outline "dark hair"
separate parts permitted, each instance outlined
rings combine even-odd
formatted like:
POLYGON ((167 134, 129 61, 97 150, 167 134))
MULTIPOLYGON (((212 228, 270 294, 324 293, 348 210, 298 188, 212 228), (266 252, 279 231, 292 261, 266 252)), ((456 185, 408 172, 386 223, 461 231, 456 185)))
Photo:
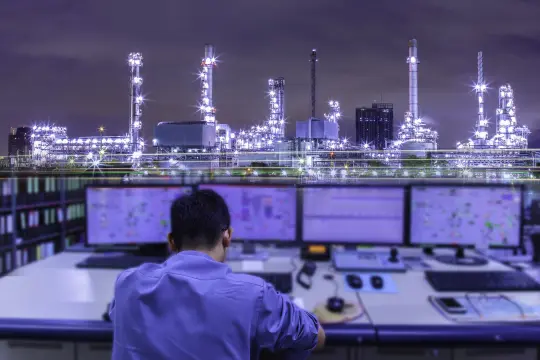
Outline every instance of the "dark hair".
POLYGON ((221 233, 230 227, 230 215, 228 207, 224 199, 213 190, 197 190, 191 194, 182 196, 175 201, 171 208, 171 231, 174 242, 178 249, 195 248, 213 248, 217 243, 220 238, 221 233))

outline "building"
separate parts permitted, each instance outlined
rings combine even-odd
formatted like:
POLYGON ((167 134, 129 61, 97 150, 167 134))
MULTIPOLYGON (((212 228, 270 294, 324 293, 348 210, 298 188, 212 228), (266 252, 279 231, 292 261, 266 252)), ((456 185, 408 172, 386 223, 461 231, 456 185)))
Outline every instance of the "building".
POLYGON ((29 127, 20 127, 16 128, 12 128, 8 137, 8 155, 10 156, 31 155, 31 137, 32 129, 29 127))
POLYGON ((389 141, 393 140, 393 104, 387 103, 373 103, 371 107, 362 107, 356 109, 356 143, 359 145, 368 144, 378 150, 384 149, 389 141))

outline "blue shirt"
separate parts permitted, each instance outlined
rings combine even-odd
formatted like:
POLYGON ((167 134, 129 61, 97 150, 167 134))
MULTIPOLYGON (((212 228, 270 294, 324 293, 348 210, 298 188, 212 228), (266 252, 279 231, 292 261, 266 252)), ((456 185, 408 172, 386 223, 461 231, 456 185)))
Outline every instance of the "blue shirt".
POLYGON ((225 359, 245 360, 258 358, 261 348, 276 352, 286 350, 293 354, 295 359, 306 359, 317 344, 318 322, 314 316, 296 306, 288 297, 277 292, 271 285, 256 277, 233 273, 227 265, 216 261, 205 254, 194 251, 184 251, 173 256, 162 264, 147 264, 122 272, 116 281, 113 301, 110 308, 110 317, 114 327, 113 360, 168 360, 172 359, 191 360, 225 359))

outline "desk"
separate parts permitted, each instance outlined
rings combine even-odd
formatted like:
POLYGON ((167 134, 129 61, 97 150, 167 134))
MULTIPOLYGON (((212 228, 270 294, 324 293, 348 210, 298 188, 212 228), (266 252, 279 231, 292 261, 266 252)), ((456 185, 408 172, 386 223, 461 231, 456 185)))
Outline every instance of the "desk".
MULTIPOLYGON (((0 339, 24 339, 30 343, 0 341, 0 359, 7 346, 12 357, 14 348, 37 348, 49 358, 64 359, 58 352, 60 348, 67 354, 73 351, 78 354, 77 360, 110 358, 111 324, 101 321, 101 317, 113 294, 113 284, 120 270, 77 269, 75 265, 91 254, 79 252, 66 252, 20 268, 0 280, 0 339), (56 346, 51 349, 50 340, 56 346), (37 341, 47 339, 48 343, 37 341)), ((467 353, 465 349, 451 350, 443 349, 457 346, 500 345, 511 347, 520 346, 508 357, 535 358, 536 349, 524 350, 520 347, 536 347, 540 342, 540 326, 519 324, 493 325, 458 325, 440 315, 427 301, 427 296, 436 294, 425 281, 421 271, 410 271, 405 273, 391 275, 399 292, 394 294, 362 293, 360 297, 367 315, 349 324, 325 327, 329 343, 363 347, 362 352, 358 351, 351 358, 360 359, 363 353, 369 359, 402 359, 428 357, 454 358, 482 358, 479 353, 492 359, 504 351, 486 354, 477 349, 474 356, 467 353), (392 345, 394 350, 377 349, 375 345, 385 347, 392 345), (404 350, 411 345, 419 349, 404 350)), ((334 284, 322 277, 332 271, 328 263, 318 263, 312 290, 306 290, 296 285, 292 295, 303 300, 306 309, 310 310, 334 294, 334 284)), ((301 261, 274 252, 264 266, 266 271, 301 268, 301 261)), ((336 273, 340 296, 351 302, 357 301, 355 293, 344 291, 343 277, 336 273)), ((540 303, 540 294, 514 294, 508 296, 528 297, 540 303)), ((490 261, 488 269, 505 269, 504 265, 490 261)), ((419 255, 418 250, 404 250, 401 255, 419 255)), ((446 266, 429 260, 425 260, 435 269, 446 266)), ((240 270, 241 262, 230 262, 232 270, 240 270)), ((344 357, 329 350, 333 359, 344 357)), ((40 354, 32 354, 32 360, 40 360, 40 354)), ((73 355, 65 355, 67 360, 73 360, 73 355)), ((30 358, 27 353, 19 359, 30 358)))
MULTIPOLYGON (((443 316, 428 302, 428 296, 438 295, 424 279, 423 271, 409 271, 405 273, 397 273, 392 276, 398 290, 397 294, 362 293, 361 298, 377 331, 378 342, 382 343, 405 344, 429 344, 435 346, 452 343, 459 344, 526 344, 533 345, 540 344, 540 326, 518 323, 497 324, 489 323, 483 325, 457 324, 443 316)), ((474 267, 445 265, 427 256, 424 262, 434 270, 476 271, 497 270, 502 271, 511 269, 507 266, 491 260, 486 266, 474 267)), ((531 292, 519 293, 505 293, 507 297, 540 304, 540 294, 531 292)), ((416 249, 405 249, 400 251, 401 256, 420 256, 420 251, 416 249)), ((451 254, 453 250, 437 250, 437 255, 451 254)), ((463 295, 459 293, 448 293, 444 295, 454 296, 463 295)), ((471 251, 465 255, 473 255, 471 251)))

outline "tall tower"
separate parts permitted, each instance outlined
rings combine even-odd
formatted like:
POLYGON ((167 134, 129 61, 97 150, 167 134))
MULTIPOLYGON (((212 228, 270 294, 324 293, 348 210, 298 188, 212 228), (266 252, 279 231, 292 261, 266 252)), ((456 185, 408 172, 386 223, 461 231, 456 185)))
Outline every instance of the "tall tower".
POLYGON ((215 113, 216 111, 213 104, 213 69, 216 64, 216 60, 213 45, 207 44, 205 46, 205 55, 201 63, 202 68, 199 77, 201 81, 201 98, 199 106, 201 113, 202 120, 208 124, 215 124, 215 113))
POLYGON ((311 53, 310 59, 311 67, 311 117, 315 118, 316 114, 316 63, 318 62, 317 53, 316 49, 313 49, 311 53))
POLYGON ((488 129, 488 121, 485 117, 484 106, 484 95, 487 91, 487 85, 485 84, 483 70, 483 53, 478 51, 477 64, 478 75, 477 82, 475 85, 475 91, 477 96, 478 104, 478 117, 475 130, 474 139, 474 145, 477 147, 484 147, 487 145, 488 129))
POLYGON ((269 110, 269 116, 267 125, 272 136, 279 138, 285 138, 285 115, 284 92, 285 79, 282 77, 271 79, 268 80, 269 110))
POLYGON ((413 120, 419 119, 418 106, 418 66, 419 62, 417 50, 417 39, 413 39, 409 41, 409 57, 407 58, 407 62, 409 65, 409 111, 411 116, 413 120))
POLYGON ((142 91, 142 86, 143 80, 140 74, 140 69, 143 65, 143 58, 141 53, 130 53, 128 57, 128 64, 130 68, 130 87, 131 91, 130 98, 131 105, 129 131, 129 140, 132 153, 138 153, 143 151, 143 143, 140 137, 140 131, 142 127, 142 123, 141 121, 143 100, 142 91))

